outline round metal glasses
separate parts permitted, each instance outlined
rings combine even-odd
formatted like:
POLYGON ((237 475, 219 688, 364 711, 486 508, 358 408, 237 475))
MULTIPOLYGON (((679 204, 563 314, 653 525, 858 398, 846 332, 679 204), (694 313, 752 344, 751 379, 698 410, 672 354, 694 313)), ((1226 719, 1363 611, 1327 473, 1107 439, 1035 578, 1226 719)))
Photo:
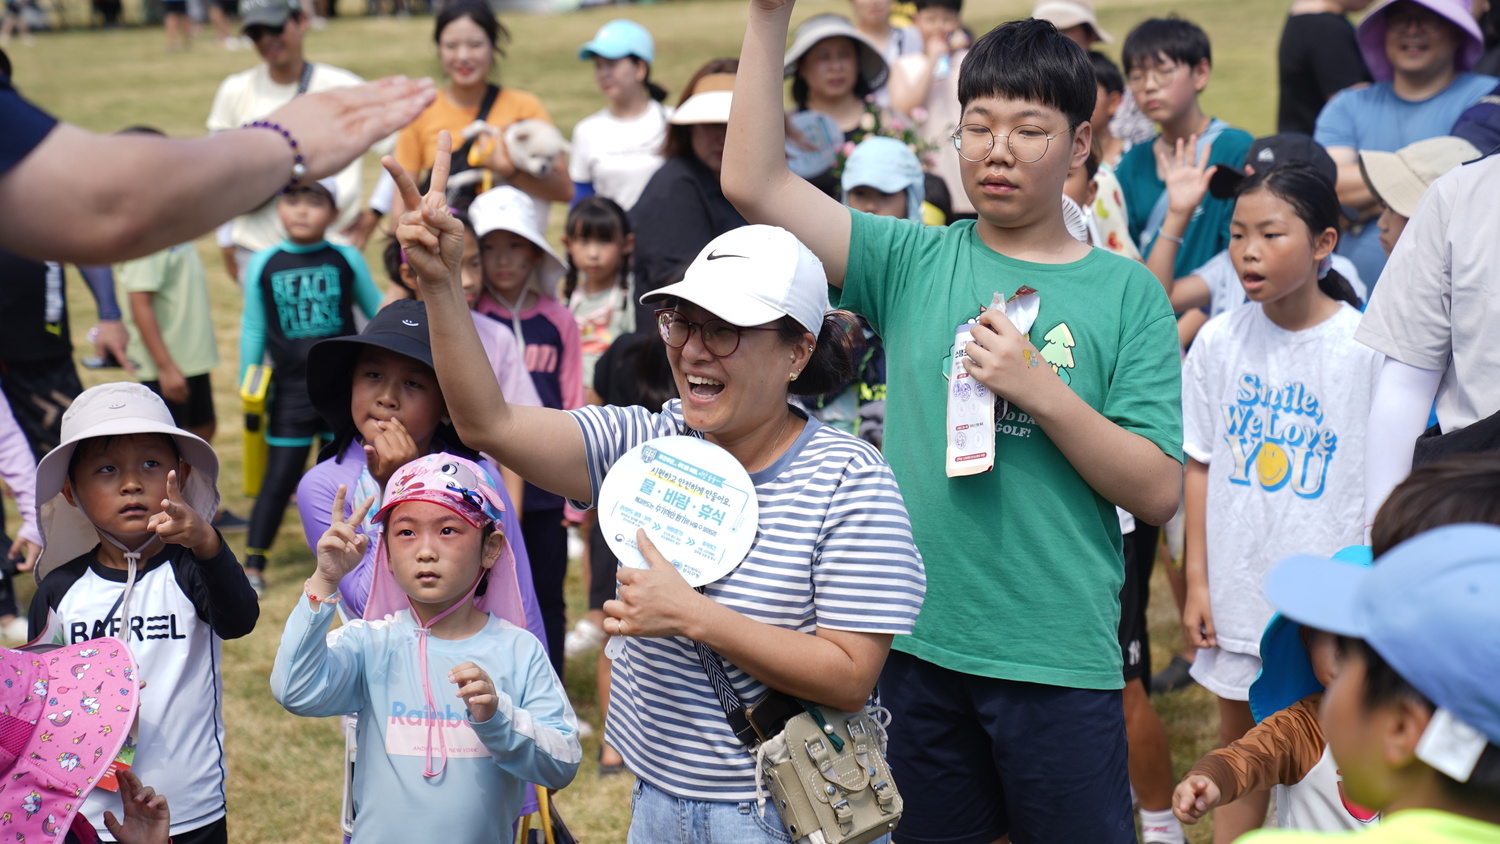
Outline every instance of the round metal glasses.
POLYGON ((677 311, 670 308, 655 312, 660 334, 664 342, 671 348, 681 348, 686 345, 693 331, 699 331, 704 348, 715 357, 727 357, 737 351, 743 331, 780 331, 773 327, 739 327, 717 318, 710 318, 700 323, 687 320, 677 311))
POLYGON ((971 123, 959 126, 951 137, 961 157, 969 162, 981 162, 989 158, 998 137, 1006 138, 1010 154, 1018 163, 1034 163, 1046 155, 1051 140, 1075 128, 1075 124, 1058 133, 1049 135, 1041 127, 1030 124, 1025 124, 1015 127, 1008 133, 993 133, 987 126, 971 123))

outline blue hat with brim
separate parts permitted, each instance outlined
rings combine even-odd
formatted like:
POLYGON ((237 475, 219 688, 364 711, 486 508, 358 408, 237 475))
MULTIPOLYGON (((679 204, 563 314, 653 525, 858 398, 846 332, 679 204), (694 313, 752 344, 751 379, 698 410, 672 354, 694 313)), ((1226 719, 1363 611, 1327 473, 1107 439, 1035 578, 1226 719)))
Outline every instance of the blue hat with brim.
POLYGON ((636 22, 625 19, 617 19, 608 22, 599 29, 592 40, 582 45, 578 53, 580 60, 588 60, 597 57, 614 60, 632 56, 640 59, 648 64, 654 63, 654 41, 648 30, 636 22))
MULTIPOLYGON (((1273 616, 1264 633, 1260 645, 1261 671, 1249 689, 1249 701, 1253 717, 1257 723, 1309 695, 1325 689, 1314 673, 1309 656, 1300 636, 1303 625, 1278 612, 1273 616)), ((1367 567, 1372 564, 1371 546, 1347 546, 1333 555, 1332 560, 1367 567)))
POLYGON ((1362 639, 1404 679, 1455 720, 1492 743, 1500 743, 1500 609, 1500 526, 1463 523, 1441 527, 1415 536, 1389 550, 1370 568, 1309 556, 1287 558, 1270 571, 1265 583, 1266 596, 1281 613, 1294 621, 1344 636, 1362 639))
POLYGON ((917 155, 905 144, 894 138, 870 135, 860 142, 848 157, 841 178, 842 194, 847 205, 847 194, 858 186, 871 187, 887 195, 905 191, 907 202, 907 219, 921 223, 921 207, 925 197, 923 172, 917 155))

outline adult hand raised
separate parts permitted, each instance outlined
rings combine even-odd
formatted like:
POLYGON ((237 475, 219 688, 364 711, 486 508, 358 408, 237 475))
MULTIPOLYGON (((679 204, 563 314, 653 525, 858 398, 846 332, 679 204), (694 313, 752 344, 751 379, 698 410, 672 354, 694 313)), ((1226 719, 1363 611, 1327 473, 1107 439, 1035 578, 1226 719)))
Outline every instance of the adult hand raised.
POLYGON ((298 143, 310 181, 338 173, 379 141, 408 124, 434 100, 435 92, 431 79, 410 80, 400 75, 361 85, 301 96, 269 115, 265 120, 281 125, 298 143))
POLYGON ((394 180, 405 211, 398 220, 394 232, 406 255, 407 261, 426 292, 436 292, 450 285, 461 288, 460 269, 463 254, 464 234, 463 226, 449 210, 446 192, 451 160, 452 140, 448 131, 440 131, 428 192, 425 196, 420 194, 413 178, 390 156, 383 157, 382 163, 394 180))

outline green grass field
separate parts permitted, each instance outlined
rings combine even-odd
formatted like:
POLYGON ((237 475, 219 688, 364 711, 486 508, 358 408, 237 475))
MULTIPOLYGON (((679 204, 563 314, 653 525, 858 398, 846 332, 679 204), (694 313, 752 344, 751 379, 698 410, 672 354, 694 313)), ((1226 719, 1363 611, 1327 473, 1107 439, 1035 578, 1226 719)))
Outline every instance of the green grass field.
MULTIPOLYGON (((231 838, 237 842, 332 842, 337 838, 342 743, 335 724, 290 716, 271 699, 267 682, 282 624, 312 564, 293 511, 278 540, 268 572, 271 588, 256 632, 224 646, 231 838)), ((81 31, 39 35, 34 46, 9 45, 18 89, 59 117, 100 133, 135 124, 151 125, 176 136, 199 136, 219 80, 256 62, 253 52, 225 52, 204 36, 187 53, 167 55, 159 28, 115 31, 81 31)), ((503 83, 537 93, 564 131, 602 105, 589 68, 576 60, 576 49, 607 19, 626 14, 647 26, 656 38, 658 58, 653 77, 675 93, 695 68, 710 57, 737 55, 745 16, 744 4, 730 0, 695 0, 589 10, 565 16, 503 16, 515 37, 499 70, 503 83)), ((1215 70, 1205 98, 1207 110, 1260 136, 1272 130, 1275 104, 1275 46, 1286 4, 1280 0, 1101 0, 1100 23, 1120 41, 1136 20, 1174 12, 1203 24, 1215 42, 1215 70)), ((429 75, 438 72, 429 18, 374 18, 340 18, 307 38, 309 56, 372 78, 389 74, 429 75)), ((239 314, 238 289, 224 274, 211 235, 197 241, 209 276, 221 362, 213 372, 220 427, 214 444, 224 462, 220 485, 227 506, 246 516, 251 504, 241 493, 239 404, 235 389, 239 314)), ((579 836, 590 844, 621 842, 628 823, 629 776, 599 780, 593 759, 597 740, 589 740, 577 780, 558 801, 579 836)), ((1197 687, 1157 703, 1171 738, 1175 770, 1180 774, 1216 740, 1217 718, 1211 696, 1197 687)), ((1152 607, 1153 657, 1160 667, 1180 641, 1170 595, 1159 573, 1152 607)), ((964 16, 976 33, 1027 12, 1030 0, 970 0, 964 16)), ((591 658, 569 665, 568 687, 580 717, 600 727, 591 658)), ((70 281, 73 333, 80 352, 95 310, 81 282, 70 281)), ((848 12, 843 0, 810 0, 799 5, 797 20, 821 12, 848 12)), ((569 579, 570 622, 585 610, 576 566, 569 579)), ((1190 830, 1190 841, 1208 842, 1209 823, 1190 830)), ((118 376, 85 372, 86 385, 118 376)), ((379 165, 367 158, 367 191, 379 165)), ((379 268, 377 239, 372 239, 371 265, 379 268)), ((349 13, 363 8, 357 0, 344 0, 349 13)), ((554 241, 562 213, 554 210, 554 241)))

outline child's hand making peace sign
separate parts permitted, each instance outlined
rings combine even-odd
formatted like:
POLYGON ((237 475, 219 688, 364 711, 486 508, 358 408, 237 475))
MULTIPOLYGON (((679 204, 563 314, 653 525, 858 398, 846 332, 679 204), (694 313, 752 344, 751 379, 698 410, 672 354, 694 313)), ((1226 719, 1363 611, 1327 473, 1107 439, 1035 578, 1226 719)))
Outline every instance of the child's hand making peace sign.
POLYGON ((320 601, 338 591, 340 581, 361 562, 370 541, 369 537, 356 531, 375 501, 373 495, 359 504, 347 518, 343 514, 348 487, 340 484, 332 504, 330 525, 316 544, 317 568, 307 584, 309 595, 320 601))
POLYGON ((168 471, 167 482, 167 497, 161 501, 162 511, 151 516, 147 526, 165 543, 181 545, 187 548, 200 560, 212 558, 219 553, 222 543, 217 532, 205 518, 184 501, 180 487, 178 470, 168 471))
POLYGON ((383 157, 382 163, 395 181, 406 210, 396 223, 395 234, 426 296, 451 289, 461 291, 460 267, 462 259, 465 233, 461 222, 450 213, 446 192, 451 156, 451 137, 446 130, 439 133, 436 155, 431 173, 430 188, 425 196, 420 195, 412 177, 390 156, 383 157))

